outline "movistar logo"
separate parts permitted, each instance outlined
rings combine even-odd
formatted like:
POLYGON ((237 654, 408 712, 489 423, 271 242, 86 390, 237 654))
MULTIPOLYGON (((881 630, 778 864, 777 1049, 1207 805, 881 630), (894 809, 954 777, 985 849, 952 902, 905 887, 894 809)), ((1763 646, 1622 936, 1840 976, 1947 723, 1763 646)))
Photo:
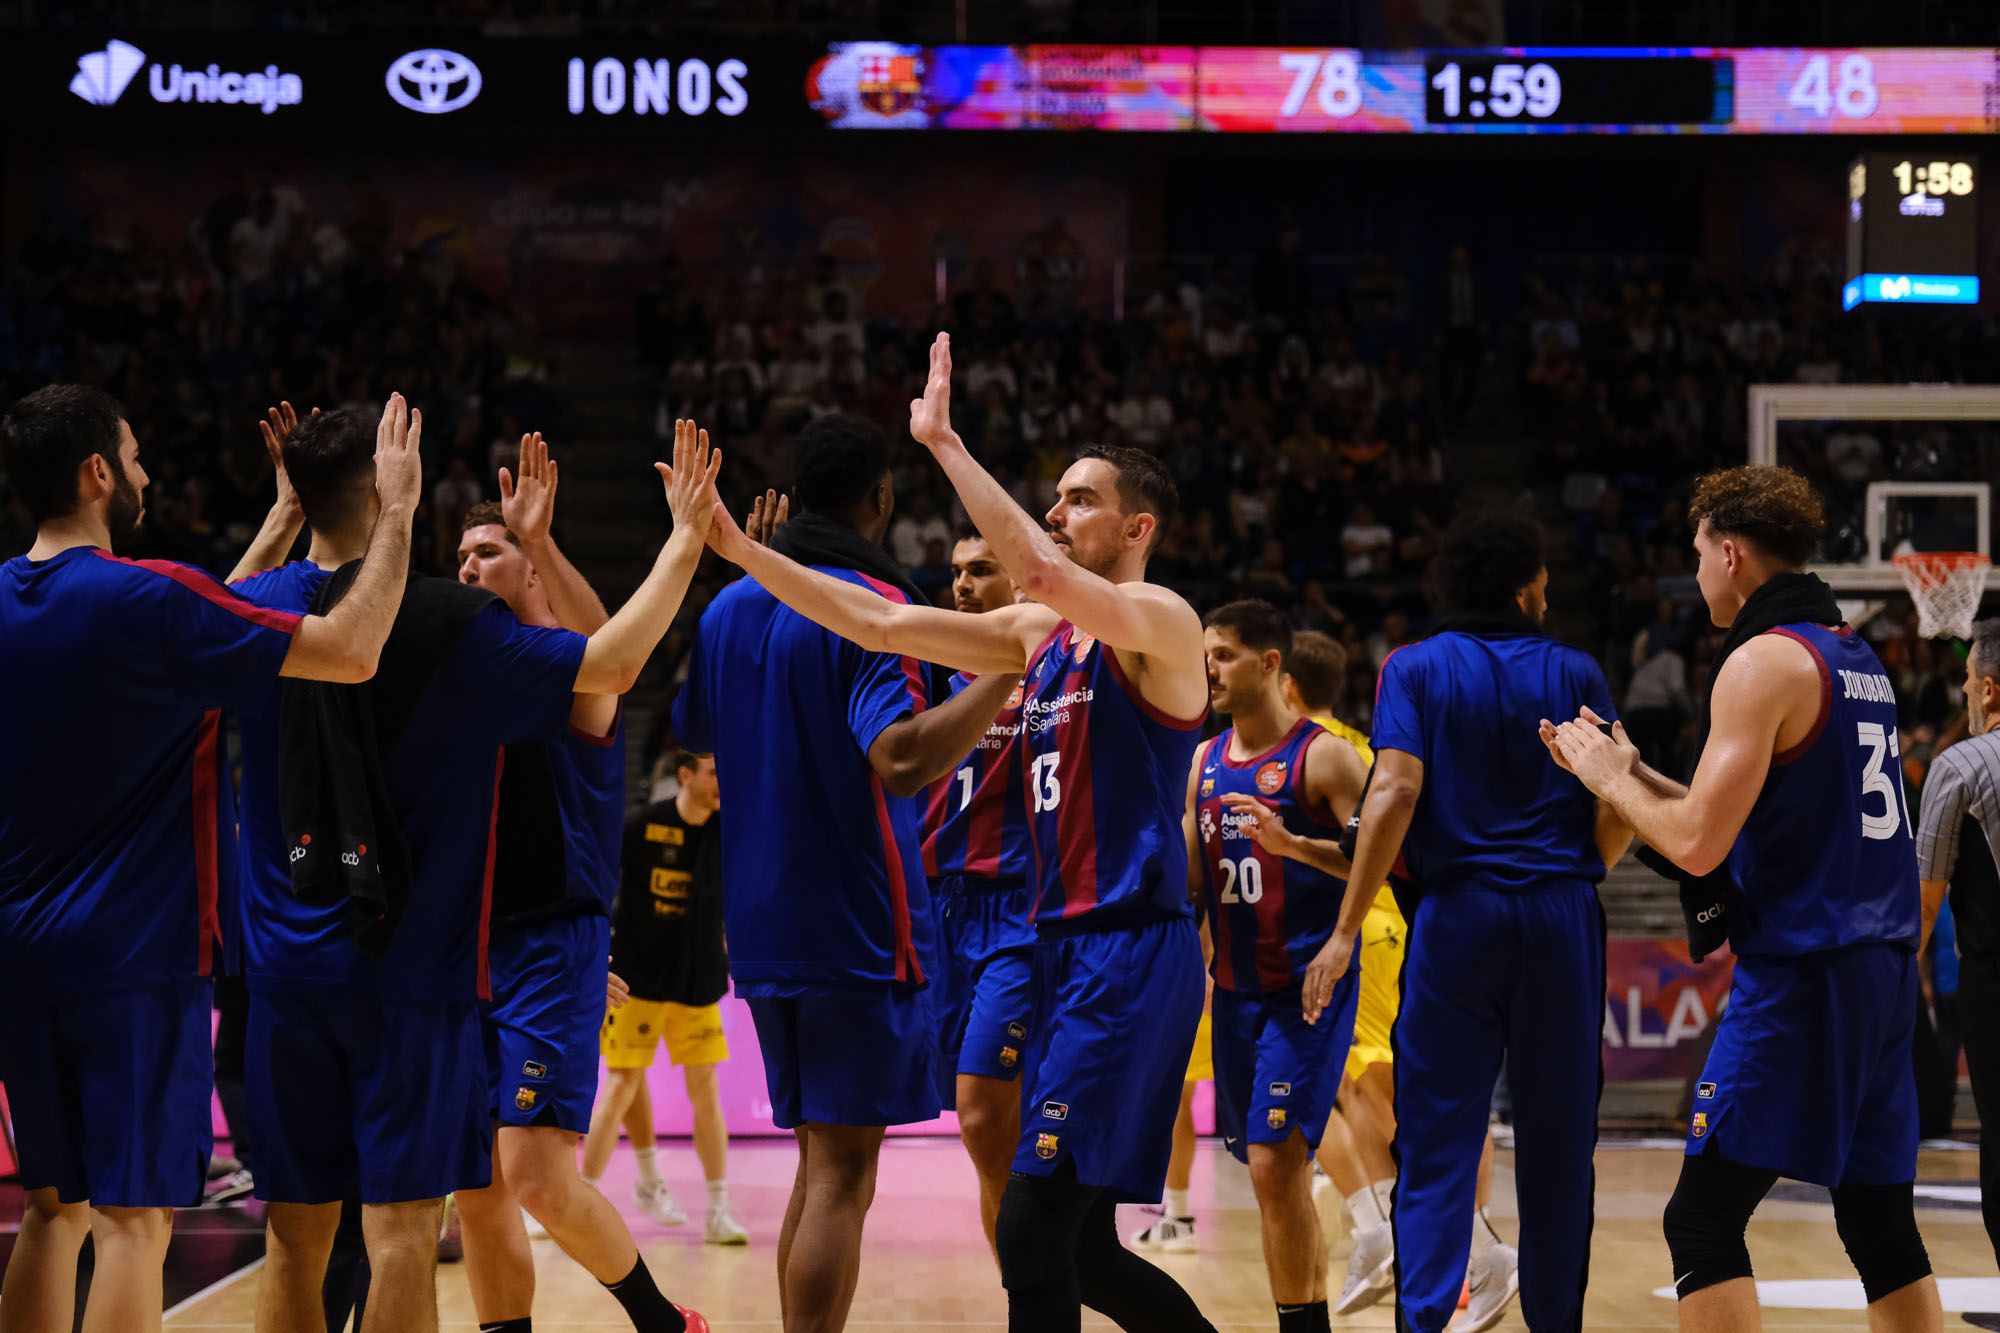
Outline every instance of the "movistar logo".
POLYGON ((98 106, 107 106, 116 102, 144 65, 146 58, 143 52, 128 43, 113 40, 104 50, 88 54, 78 59, 78 71, 69 84, 70 91, 86 101, 98 106))

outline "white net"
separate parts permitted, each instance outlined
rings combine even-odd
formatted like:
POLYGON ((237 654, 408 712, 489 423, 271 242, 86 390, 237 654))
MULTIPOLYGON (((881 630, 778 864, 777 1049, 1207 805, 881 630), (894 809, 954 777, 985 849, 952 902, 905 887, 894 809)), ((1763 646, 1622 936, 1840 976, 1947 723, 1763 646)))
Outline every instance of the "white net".
POLYGON ((1991 567, 1990 558, 1975 552, 1909 554, 1898 556, 1893 560, 1919 615, 1919 631, 1924 637, 1969 639, 1991 567))

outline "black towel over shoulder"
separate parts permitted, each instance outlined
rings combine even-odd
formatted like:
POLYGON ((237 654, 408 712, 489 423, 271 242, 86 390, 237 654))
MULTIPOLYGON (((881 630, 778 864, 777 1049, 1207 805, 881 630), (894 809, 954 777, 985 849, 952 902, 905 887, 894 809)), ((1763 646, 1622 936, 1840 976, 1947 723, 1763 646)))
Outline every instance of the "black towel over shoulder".
MULTIPOLYGON (((492 594, 437 576, 412 574, 374 679, 356 686, 287 679, 280 690, 280 817, 290 852, 293 893, 309 901, 348 900, 361 948, 378 956, 386 950, 411 892, 411 856, 390 799, 384 761, 408 726, 434 674, 476 616, 494 600, 492 594)), ((346 594, 362 564, 357 560, 337 570, 322 586, 308 613, 323 616, 346 594)))

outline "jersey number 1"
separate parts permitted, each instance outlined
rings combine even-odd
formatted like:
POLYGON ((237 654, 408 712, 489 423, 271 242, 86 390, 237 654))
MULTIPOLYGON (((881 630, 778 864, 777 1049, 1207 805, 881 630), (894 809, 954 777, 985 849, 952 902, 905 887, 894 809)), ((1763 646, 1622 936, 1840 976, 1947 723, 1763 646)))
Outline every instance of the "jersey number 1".
POLYGON ((1878 723, 1860 722, 1858 726, 1858 742, 1868 752, 1862 783, 1862 834, 1865 839, 1882 840, 1893 838, 1901 827, 1908 822, 1907 799, 1894 765, 1885 772, 1885 757, 1890 760, 1899 759, 1899 742, 1897 736, 1878 723), (1868 806, 1870 798, 1878 793, 1883 799, 1884 809, 1882 814, 1869 813, 1868 806))

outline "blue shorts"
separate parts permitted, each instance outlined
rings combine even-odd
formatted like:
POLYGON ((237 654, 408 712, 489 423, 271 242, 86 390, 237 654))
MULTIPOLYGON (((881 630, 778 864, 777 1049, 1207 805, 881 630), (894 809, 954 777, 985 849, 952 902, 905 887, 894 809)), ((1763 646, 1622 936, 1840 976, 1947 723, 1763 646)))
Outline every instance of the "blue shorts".
POLYGON ((199 1203, 213 1145, 210 1104, 213 1081, 210 981, 192 977, 180 982, 73 997, 58 1003, 0 1004, 0 1068, 16 1133, 21 1185, 26 1189, 54 1188, 61 1202, 120 1207, 187 1207, 199 1203))
POLYGON ((1729 997, 1696 1090, 1686 1148, 1690 1156, 1712 1151, 1731 1161, 1822 1186, 1902 1184, 1915 1179, 1919 1127, 1911 1048, 1917 1000, 1916 963, 1910 948, 1887 944, 1865 944, 1790 958, 1738 957, 1729 997))
POLYGON ((1036 941, 1034 982, 1037 1003, 1024 1056, 1022 1139, 1012 1167, 1019 1174, 1047 1176, 1065 1160, 1074 1161, 1077 1180, 1119 1201, 1149 1203, 1161 1199, 1181 1090, 1203 1005, 1205 987, 1198 931, 1191 917, 1176 916, 1131 927, 1044 937, 1036 941))
POLYGON ((487 1105, 488 1081, 477 1002, 419 1000, 385 995, 368 986, 309 993, 268 993, 252 988, 246 1036, 245 1098, 256 1156, 255 1197, 268 1202, 318 1204, 356 1197, 369 1204, 421 1201, 491 1184, 492 1125, 487 1105))
POLYGON ((1318 1024, 1306 1024, 1299 990, 1262 995, 1244 995, 1216 987, 1212 1000, 1216 1126, 1232 1156, 1247 1163, 1249 1143, 1282 1143, 1297 1130, 1311 1149, 1317 1148, 1334 1107, 1353 1030, 1359 989, 1360 965, 1358 950, 1353 965, 1337 984, 1318 1024))
POLYGON ((787 1130, 808 1123, 873 1126, 924 1122, 940 1114, 936 1076, 937 1042, 929 989, 891 983, 782 998, 747 998, 764 1062, 774 1125, 787 1130))
POLYGON ((947 877, 935 884, 944 965, 939 969, 940 1096, 947 1108, 955 1107, 955 1076, 965 1073, 1009 1082, 1017 1076, 1033 1007, 1032 976, 1033 927, 1028 924, 1029 892, 1025 886, 1007 890, 967 889, 961 877, 947 877))
POLYGON ((502 1125, 551 1126, 578 1133, 588 1132, 599 1072, 598 1034, 605 1018, 610 926, 607 918, 595 914, 564 916, 494 929, 488 950, 492 999, 483 1016, 491 1112, 502 1125))

